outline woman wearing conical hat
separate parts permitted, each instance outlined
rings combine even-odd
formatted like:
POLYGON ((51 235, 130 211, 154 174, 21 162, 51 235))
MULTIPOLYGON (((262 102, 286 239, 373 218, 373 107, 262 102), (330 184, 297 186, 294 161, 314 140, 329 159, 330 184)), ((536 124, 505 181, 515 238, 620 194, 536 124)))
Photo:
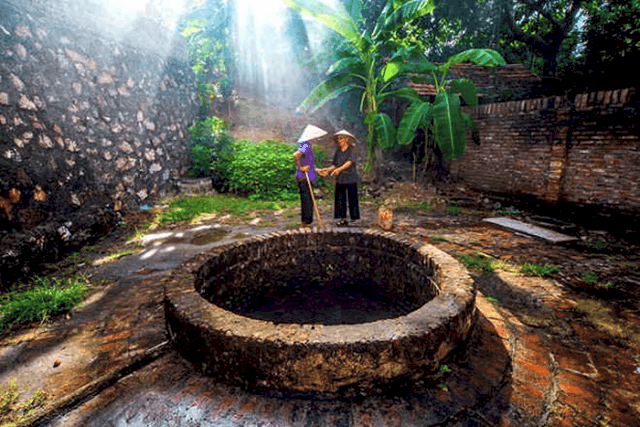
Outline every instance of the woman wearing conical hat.
POLYGON ((316 175, 314 151, 311 146, 311 141, 315 140, 327 135, 327 132, 313 125, 307 125, 298 141, 298 147, 293 156, 296 167, 295 178, 299 188, 301 203, 301 227, 308 228, 313 221, 313 200, 310 185, 315 181, 316 175), (309 181, 307 183, 307 175, 309 181))
POLYGON ((334 210, 334 218, 338 220, 336 225, 341 226, 347 226, 346 218, 347 204, 348 203, 350 217, 353 222, 360 218, 357 188, 358 176, 356 166, 356 155, 355 150, 356 140, 355 136, 345 130, 341 130, 333 135, 333 139, 338 146, 333 157, 332 166, 322 169, 316 171, 322 176, 330 175, 336 179, 335 189, 334 210))

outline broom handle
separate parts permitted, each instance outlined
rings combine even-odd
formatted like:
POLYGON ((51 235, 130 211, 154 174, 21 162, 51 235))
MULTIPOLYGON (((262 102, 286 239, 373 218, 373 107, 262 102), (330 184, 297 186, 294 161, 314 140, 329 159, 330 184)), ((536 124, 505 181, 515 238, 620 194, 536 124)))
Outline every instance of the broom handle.
POLYGON ((305 170, 305 175, 309 188, 314 208, 320 227, 324 228, 324 225, 321 217, 315 199, 313 189, 310 182, 308 175, 308 174, 305 170))

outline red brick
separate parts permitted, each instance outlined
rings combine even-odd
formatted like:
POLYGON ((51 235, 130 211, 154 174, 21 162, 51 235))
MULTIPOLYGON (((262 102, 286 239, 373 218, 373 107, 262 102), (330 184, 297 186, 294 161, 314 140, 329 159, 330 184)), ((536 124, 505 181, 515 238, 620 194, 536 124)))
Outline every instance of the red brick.
POLYGON ((543 364, 532 362, 528 360, 518 360, 517 363, 520 367, 540 377, 546 378, 550 376, 551 372, 550 368, 543 364))

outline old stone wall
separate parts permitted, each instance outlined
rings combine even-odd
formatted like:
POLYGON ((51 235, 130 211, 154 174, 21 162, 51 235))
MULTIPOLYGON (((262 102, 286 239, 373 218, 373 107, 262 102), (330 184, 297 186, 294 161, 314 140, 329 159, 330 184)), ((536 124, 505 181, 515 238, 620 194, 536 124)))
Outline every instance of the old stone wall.
POLYGON ((185 167, 187 160, 186 140, 188 127, 195 122, 198 105, 195 82, 186 55, 184 41, 167 26, 141 13, 126 20, 105 1, 55 0, 0 0, 0 202, 0 236, 3 245, 8 241, 7 232, 33 230, 52 220, 62 240, 73 240, 79 230, 78 221, 70 221, 70 215, 87 219, 101 212, 102 218, 95 221, 106 226, 112 223, 110 212, 126 205, 136 206, 154 195, 163 195, 172 190, 176 178, 185 167))
MULTIPOLYGON (((56 2, 43 2, 48 7, 24 9, 16 3, 3 1, 0 17, 0 48, 3 58, 0 74, 0 155, 4 172, 0 186, 0 196, 6 199, 12 188, 21 192, 21 198, 43 198, 58 209, 82 205, 86 192, 104 191, 115 200, 131 198, 141 202, 150 195, 164 193, 171 187, 171 172, 185 166, 186 158, 186 129, 194 122, 197 100, 191 71, 183 53, 177 57, 167 50, 173 39, 165 34, 162 46, 157 45, 162 34, 153 21, 145 23, 150 29, 147 34, 136 25, 131 36, 120 34, 120 41, 97 25, 91 26, 90 15, 82 16, 84 27, 76 28, 73 12, 65 24, 65 8, 54 13, 56 2), (146 45, 141 42, 147 39, 155 41, 146 45)), ((100 5, 84 8, 98 13, 100 5)), ((66 5, 79 3, 66 1, 66 5)))
POLYGON ((625 90, 603 91, 578 95, 571 99, 563 96, 481 105, 469 110, 477 125, 476 137, 469 135, 465 155, 451 164, 452 173, 473 188, 488 192, 530 197, 552 205, 563 203, 640 213, 640 128, 639 121, 640 99, 634 87, 625 90))

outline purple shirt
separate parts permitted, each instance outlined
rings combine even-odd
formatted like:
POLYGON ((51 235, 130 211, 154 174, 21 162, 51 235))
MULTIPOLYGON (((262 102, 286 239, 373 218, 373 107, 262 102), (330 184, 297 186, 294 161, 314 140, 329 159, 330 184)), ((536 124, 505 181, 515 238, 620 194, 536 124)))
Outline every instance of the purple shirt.
MULTIPOLYGON (((309 181, 314 182, 316 177, 316 173, 314 163, 315 162, 313 150, 310 143, 307 141, 303 141, 298 144, 297 150, 304 154, 299 158, 300 166, 310 166, 308 173, 309 181)), ((306 180, 305 175, 300 169, 296 169, 295 177, 299 180, 306 180)))

